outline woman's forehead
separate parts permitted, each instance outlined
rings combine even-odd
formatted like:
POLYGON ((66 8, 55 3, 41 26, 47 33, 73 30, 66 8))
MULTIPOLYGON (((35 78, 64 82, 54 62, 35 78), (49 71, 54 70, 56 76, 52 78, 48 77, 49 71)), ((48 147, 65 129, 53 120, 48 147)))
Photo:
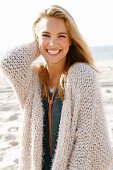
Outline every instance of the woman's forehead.
POLYGON ((66 24, 65 24, 64 20, 60 18, 50 17, 45 17, 43 18, 38 22, 37 27, 38 31, 42 32, 47 31, 52 31, 57 30, 59 32, 63 32, 61 31, 66 32, 67 32, 66 24))

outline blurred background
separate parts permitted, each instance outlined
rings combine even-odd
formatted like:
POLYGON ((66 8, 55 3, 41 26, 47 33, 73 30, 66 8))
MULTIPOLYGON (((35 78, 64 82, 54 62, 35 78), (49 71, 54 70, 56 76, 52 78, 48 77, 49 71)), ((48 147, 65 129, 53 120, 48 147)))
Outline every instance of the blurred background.
MULTIPOLYGON (((46 1, 42 0, 41 1, 35 0, 4 0, 0 0, 0 58, 7 51, 15 47, 15 46, 33 41, 34 39, 32 32, 32 25, 36 18, 39 11, 51 4, 55 4, 60 5, 69 11, 75 20, 79 30, 87 43, 89 47, 95 62, 96 66, 100 72, 97 76, 99 81, 100 87, 102 94, 105 113, 109 135, 109 139, 113 148, 113 24, 112 20, 113 12, 113 0, 84 0, 76 0, 72 1, 66 0, 50 0, 46 1)), ((19 154, 20 154, 19 149, 20 127, 21 127, 22 115, 17 99, 10 84, 0 71, 0 170, 17 170, 19 154)), ((113 170, 113 167, 110 168, 113 170)))

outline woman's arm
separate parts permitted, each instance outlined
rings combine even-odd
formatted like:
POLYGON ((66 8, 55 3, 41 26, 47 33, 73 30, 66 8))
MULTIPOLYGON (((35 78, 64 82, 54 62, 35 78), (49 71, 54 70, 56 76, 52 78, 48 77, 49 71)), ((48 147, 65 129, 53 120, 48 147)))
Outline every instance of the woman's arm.
POLYGON ((39 54, 38 45, 37 46, 36 42, 33 42, 29 44, 25 44, 15 48, 10 51, 7 52, 2 58, 0 62, 0 65, 1 69, 5 74, 11 82, 17 93, 19 98, 20 98, 22 103, 23 103, 29 86, 30 81, 32 74, 32 72, 30 66, 33 60, 37 58, 39 54))
MULTIPOLYGON (((80 100, 80 107, 78 115, 78 120, 76 129, 75 142, 74 142, 72 154, 69 161, 68 170, 108 170, 110 164, 113 160, 113 154, 110 147, 109 142, 107 131, 107 130, 103 109, 101 98, 100 91, 98 87, 98 83, 96 79, 96 76, 93 69, 88 66, 83 65, 81 64, 79 73, 80 73, 78 77, 79 86, 81 95, 80 100)), ((73 91, 73 101, 75 97, 76 99, 76 93, 75 95, 73 91)))

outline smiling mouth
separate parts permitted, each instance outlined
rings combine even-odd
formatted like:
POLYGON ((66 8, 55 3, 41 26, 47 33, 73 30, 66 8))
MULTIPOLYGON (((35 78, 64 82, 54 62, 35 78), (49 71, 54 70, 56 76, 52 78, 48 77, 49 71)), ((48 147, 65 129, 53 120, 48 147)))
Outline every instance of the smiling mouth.
POLYGON ((46 50, 49 54, 54 55, 59 54, 61 50, 46 50))

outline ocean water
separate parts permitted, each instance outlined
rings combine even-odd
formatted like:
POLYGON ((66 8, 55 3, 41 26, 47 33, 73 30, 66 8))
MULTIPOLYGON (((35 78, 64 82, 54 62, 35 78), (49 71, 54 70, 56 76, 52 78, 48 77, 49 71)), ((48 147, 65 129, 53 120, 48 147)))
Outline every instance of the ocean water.
POLYGON ((95 61, 99 61, 112 60, 113 62, 113 46, 98 46, 96 47, 90 47, 90 51, 92 55, 92 57, 93 57, 95 61))

